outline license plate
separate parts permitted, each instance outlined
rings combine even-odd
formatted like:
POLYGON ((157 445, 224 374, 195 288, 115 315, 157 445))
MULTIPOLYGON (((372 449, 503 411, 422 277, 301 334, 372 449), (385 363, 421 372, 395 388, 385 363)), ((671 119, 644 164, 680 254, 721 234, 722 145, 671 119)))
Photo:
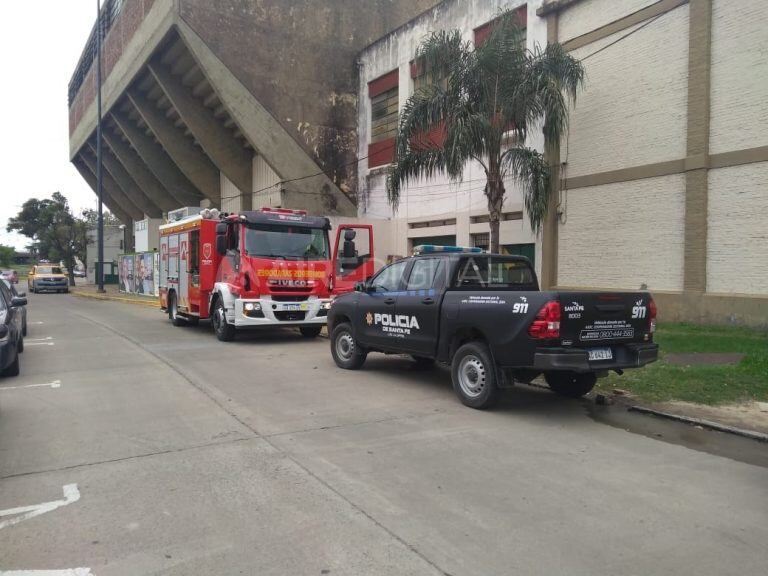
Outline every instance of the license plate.
POLYGON ((286 311, 297 311, 301 309, 301 305, 298 303, 294 304, 283 304, 282 309, 286 311))
POLYGON ((589 361, 610 360, 613 358, 612 352, 611 348, 594 348, 588 350, 588 357, 589 361))

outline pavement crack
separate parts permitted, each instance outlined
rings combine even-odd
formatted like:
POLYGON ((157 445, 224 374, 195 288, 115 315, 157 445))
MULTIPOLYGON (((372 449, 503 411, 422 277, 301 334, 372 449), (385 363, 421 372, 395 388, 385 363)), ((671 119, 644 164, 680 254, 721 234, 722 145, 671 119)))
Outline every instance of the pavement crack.
POLYGON ((86 462, 68 465, 55 468, 28 471, 0 476, 0 481, 15 478, 72 470, 91 467, 107 464, 135 460, 161 455, 180 453, 205 448, 223 446, 231 444, 259 439, 259 437, 252 436, 247 437, 215 442, 206 443, 197 445, 177 448, 172 448, 145 453, 91 462, 86 462))

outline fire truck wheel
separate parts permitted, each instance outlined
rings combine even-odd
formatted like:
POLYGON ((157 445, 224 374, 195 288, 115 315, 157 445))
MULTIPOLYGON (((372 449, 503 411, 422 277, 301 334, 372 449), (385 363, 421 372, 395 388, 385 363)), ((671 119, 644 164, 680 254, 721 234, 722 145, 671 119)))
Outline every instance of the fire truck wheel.
POLYGON ((236 331, 234 326, 228 323, 226 319, 225 307, 221 299, 217 297, 214 307, 212 318, 212 323, 217 339, 221 341, 230 341, 234 340, 236 331))
POLYGON ((352 333, 352 329, 350 323, 339 323, 333 330, 331 337, 331 350, 333 358, 337 366, 345 369, 354 370, 359 369, 365 361, 367 354, 365 350, 360 348, 355 341, 352 333))
POLYGON ((302 336, 306 338, 315 338, 321 334, 322 328, 321 326, 301 326, 299 329, 302 336))
POLYGON ((174 326, 183 326, 185 323, 184 319, 179 315, 177 298, 175 293, 172 291, 168 298, 168 315, 171 322, 174 326))

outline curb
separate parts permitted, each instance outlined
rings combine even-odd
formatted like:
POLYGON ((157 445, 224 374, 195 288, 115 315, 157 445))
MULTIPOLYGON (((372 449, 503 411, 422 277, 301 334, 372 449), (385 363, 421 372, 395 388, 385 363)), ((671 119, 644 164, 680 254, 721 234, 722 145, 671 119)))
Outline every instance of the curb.
POLYGON ((641 406, 634 405, 626 407, 628 411, 655 416, 705 428, 713 430, 732 434, 758 441, 768 443, 768 434, 743 429, 711 421, 664 412, 641 406))
POLYGON ((95 300, 123 302, 147 307, 160 308, 160 305, 158 301, 153 299, 144 301, 130 298, 93 293, 83 292, 82 291, 70 290, 70 294, 83 298, 87 298, 95 300))

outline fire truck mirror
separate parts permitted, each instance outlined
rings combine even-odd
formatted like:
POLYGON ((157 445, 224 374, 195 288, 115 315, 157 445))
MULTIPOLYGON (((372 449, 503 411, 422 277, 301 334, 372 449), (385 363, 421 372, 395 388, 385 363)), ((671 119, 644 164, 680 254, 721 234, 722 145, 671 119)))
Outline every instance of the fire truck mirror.
POLYGON ((218 222, 216 226, 216 234, 219 235, 225 235, 227 231, 227 224, 224 222, 218 222))
POLYGON ((216 249, 217 253, 221 255, 225 255, 227 250, 227 238, 225 234, 217 234, 216 239, 216 249))
POLYGON ((344 235, 344 240, 347 241, 352 241, 354 240, 356 236, 356 231, 353 229, 349 228, 345 230, 344 235))

